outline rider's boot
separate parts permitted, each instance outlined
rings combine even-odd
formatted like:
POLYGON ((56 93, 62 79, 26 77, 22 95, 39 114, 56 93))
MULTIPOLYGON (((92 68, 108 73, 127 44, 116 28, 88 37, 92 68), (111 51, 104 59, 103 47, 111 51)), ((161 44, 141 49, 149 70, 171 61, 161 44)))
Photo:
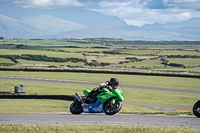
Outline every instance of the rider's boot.
POLYGON ((91 98, 87 96, 83 96, 85 97, 82 97, 83 103, 90 103, 91 102, 91 98))
POLYGON ((96 96, 98 93, 98 89, 96 88, 95 87, 92 91, 82 98, 83 102, 86 103, 90 103, 92 100, 93 102, 93 100, 96 96))

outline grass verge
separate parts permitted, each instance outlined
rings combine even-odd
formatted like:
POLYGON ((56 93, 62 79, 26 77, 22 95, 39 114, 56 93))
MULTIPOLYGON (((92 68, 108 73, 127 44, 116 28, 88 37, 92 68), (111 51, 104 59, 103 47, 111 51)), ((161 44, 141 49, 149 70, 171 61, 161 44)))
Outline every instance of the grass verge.
POLYGON ((49 100, 41 99, 43 100, 33 99, 0 99, 0 112, 3 113, 59 113, 57 112, 65 113, 69 113, 69 108, 72 101, 54 100, 49 100))
POLYGON ((200 129, 194 129, 182 127, 178 128, 174 127, 149 127, 131 126, 120 126, 118 125, 114 126, 96 125, 53 125, 0 125, 0 132, 20 133, 34 132, 41 133, 59 133, 63 132, 72 133, 113 133, 137 133, 160 133, 158 132, 167 133, 192 133, 199 133, 200 131, 200 129))
MULTIPOLYGON (((121 84, 139 85, 146 86, 164 87, 196 90, 199 90, 199 79, 191 78, 164 77, 154 76, 144 76, 128 75, 106 74, 89 74, 85 73, 49 72, 8 72, 0 71, 0 76, 17 77, 42 78, 68 80, 81 81, 98 82, 103 82, 107 80, 112 77, 115 77, 119 79, 121 84)), ((154 90, 148 90, 133 88, 122 88, 124 94, 125 100, 124 102, 144 103, 155 104, 179 105, 188 106, 192 106, 199 98, 199 94, 189 93, 174 92, 170 92, 154 90)), ((22 85, 26 86, 26 94, 39 95, 74 95, 76 91, 81 95, 83 95, 82 90, 86 89, 90 90, 98 86, 92 85, 73 84, 61 83, 46 82, 30 81, 8 80, 1 79, 0 82, 1 86, 0 91, 14 92, 14 86, 22 85)), ((19 110, 24 107, 31 108, 31 109, 40 104, 43 104, 43 100, 36 100, 34 104, 34 101, 24 100, 14 100, 8 99, 6 100, 0 99, 0 108, 5 110, 12 110, 12 109, 8 107, 5 109, 6 105, 19 105, 19 110), (27 105, 35 105, 32 108, 27 105), (18 103, 24 103, 25 105, 18 103)), ((37 111, 32 111, 35 112, 70 112, 68 111, 70 103, 61 101, 51 101, 53 105, 51 105, 43 109, 40 107, 36 107, 37 111), (59 104, 61 102, 59 106, 69 106, 65 108, 63 107, 59 110, 55 110, 50 106, 55 106, 55 104, 59 104)), ((162 112, 142 107, 144 105, 132 105, 124 104, 121 113, 155 113, 162 112)), ((160 107, 155 107, 158 108, 178 110, 180 112, 190 112, 191 114, 191 109, 180 108, 160 107)), ((21 112, 32 112, 31 110, 25 110, 21 112)), ((45 101, 44 101, 46 106, 50 103, 45 101)), ((151 105, 146 107, 152 107, 151 105)), ((16 110, 17 106, 15 106, 16 110)), ((185 113, 183 114, 189 114, 185 113)))
POLYGON ((199 84, 200 86, 199 79, 197 78, 172 77, 156 76, 134 75, 118 74, 112 74, 92 73, 86 73, 66 72, 34 72, 14 71, 0 71, 0 75, 2 76, 13 77, 25 77, 30 78, 57 79, 63 80, 82 81, 95 82, 99 83, 104 82, 108 80, 113 77, 118 78, 120 82, 120 84, 133 85, 145 86, 160 87, 173 88, 182 89, 195 90, 199 90, 199 84))
MULTIPOLYGON (((0 113, 70 113, 70 106, 73 101, 56 100, 38 99, 0 99, 0 113)), ((144 107, 140 105, 131 105, 122 103, 122 108, 119 113, 126 114, 155 114, 174 115, 193 115, 193 112, 192 114, 191 110, 186 110, 178 112, 165 112, 149 109, 148 106, 144 107)))

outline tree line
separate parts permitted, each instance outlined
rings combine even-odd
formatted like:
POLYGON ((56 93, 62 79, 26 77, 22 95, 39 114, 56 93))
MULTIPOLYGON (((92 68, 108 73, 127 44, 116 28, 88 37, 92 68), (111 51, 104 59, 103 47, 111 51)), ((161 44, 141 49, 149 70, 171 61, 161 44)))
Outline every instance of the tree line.
POLYGON ((11 60, 15 63, 16 63, 16 64, 20 62, 16 60, 19 59, 30 60, 37 61, 52 62, 66 62, 70 61, 75 63, 79 62, 83 62, 86 63, 87 61, 85 59, 75 58, 70 57, 72 58, 64 58, 52 57, 48 57, 45 55, 35 55, 27 54, 23 54, 21 55, 0 55, 1 58, 7 58, 11 60))
POLYGON ((171 58, 200 58, 200 56, 194 55, 182 55, 184 56, 180 55, 169 55, 166 57, 171 58))

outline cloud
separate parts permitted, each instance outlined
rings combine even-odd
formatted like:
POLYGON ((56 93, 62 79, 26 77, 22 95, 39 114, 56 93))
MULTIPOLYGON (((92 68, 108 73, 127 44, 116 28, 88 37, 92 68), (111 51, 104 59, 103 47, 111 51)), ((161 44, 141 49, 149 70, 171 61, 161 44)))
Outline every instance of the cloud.
POLYGON ((168 6, 172 8, 175 7, 181 8, 188 9, 200 10, 200 0, 163 0, 164 3, 168 5, 168 6))
MULTIPOLYGON (((92 9, 92 10, 100 12, 104 14, 117 16, 125 21, 127 24, 132 25, 141 26, 147 23, 150 24, 157 23, 178 22, 187 20, 194 17, 199 17, 200 19, 200 12, 192 7, 187 6, 190 5, 199 5, 200 1, 194 0, 133 0, 135 1, 127 0, 122 1, 118 0, 113 0, 109 1, 103 1, 99 2, 99 8, 95 9, 92 9)), ((200 9, 200 6, 195 6, 200 9)))
POLYGON ((116 16, 124 20, 127 24, 132 25, 141 26, 147 23, 150 24, 157 23, 178 22, 187 20, 191 18, 196 17, 200 18, 200 0, 108 0, 55 0, 0 0, 0 5, 15 5, 22 6, 27 8, 31 7, 32 8, 57 8, 65 6, 70 6, 100 12, 106 15, 109 15, 116 16))
POLYGON ((76 0, 14 0, 13 3, 20 6, 27 7, 36 7, 34 8, 41 7, 51 7, 56 6, 54 7, 59 6, 83 6, 84 4, 79 2, 76 0))

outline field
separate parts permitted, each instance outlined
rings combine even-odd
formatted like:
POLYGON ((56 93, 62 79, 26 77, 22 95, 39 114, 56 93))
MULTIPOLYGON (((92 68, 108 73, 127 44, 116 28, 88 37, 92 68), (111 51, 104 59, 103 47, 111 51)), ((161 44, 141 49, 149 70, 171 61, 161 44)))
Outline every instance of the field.
MULTIPOLYGON (((178 42, 140 41, 108 40, 110 39, 88 39, 84 40, 68 39, 62 40, 5 40, 0 43, 0 68, 25 69, 41 69, 68 70, 70 69, 108 71, 142 72, 153 73, 174 73, 190 75, 200 75, 200 63, 199 42, 178 42), (61 62, 60 59, 67 60, 61 62)), ((66 72, 59 73, 53 72, 49 73, 41 72, 6 72, 0 71, 1 76, 37 78, 50 79, 56 79, 77 81, 102 82, 112 77, 116 77, 120 80, 120 84, 158 87, 175 88, 193 90, 199 90, 199 83, 198 79, 189 78, 185 78, 150 76, 119 75, 103 74, 75 73, 64 73, 66 72)), ((143 90, 137 89, 123 88, 125 95, 125 102, 150 103, 159 104, 180 105, 191 106, 198 98, 197 94, 189 94, 177 92, 170 92, 143 90)), ((96 86, 76 85, 70 84, 48 83, 48 84, 41 82, 20 81, 20 83, 28 87, 26 94, 49 94, 47 95, 55 94, 62 95, 60 94, 74 95, 75 90, 76 91, 82 94, 82 89, 90 89, 96 86)), ((19 81, 10 81, 0 80, 2 87, 1 91, 13 91, 13 86, 17 85, 19 81)), ((146 112, 146 109, 134 105, 134 110, 141 110, 141 112, 146 112)), ((133 112, 129 109, 131 105, 124 105, 128 107, 124 112, 133 112)), ((186 109, 185 111, 190 111, 186 109)))
POLYGON ((152 73, 170 73, 168 72, 179 74, 196 75, 200 75, 200 51, 199 42, 175 42, 177 41, 172 42, 168 41, 164 42, 154 41, 129 41, 110 39, 103 39, 86 39, 81 40, 75 39, 53 40, 5 40, 0 42, 0 68, 4 68, 41 69, 74 69, 88 70, 115 71, 143 72, 152 73), (27 58, 27 54, 37 56, 45 56, 46 59, 42 58, 27 58), (61 59, 68 60, 66 61, 57 61, 61 59), (162 58, 163 59, 169 62, 165 62, 161 61, 162 58), (56 58, 53 61, 52 58, 56 58))
POLYGON ((200 52, 195 50, 164 50, 160 53, 158 54, 161 55, 183 55, 181 56, 188 55, 195 55, 200 56, 200 52))
POLYGON ((45 55, 49 57, 53 57, 66 58, 72 58, 70 57, 77 58, 82 58, 82 59, 84 58, 82 54, 80 53, 73 53, 57 52, 48 51, 34 50, 20 50, 16 49, 18 50, 14 49, 0 49, 0 53, 4 55, 15 55, 30 54, 45 55))
POLYGON ((83 133, 87 132, 88 133, 94 133, 92 132, 99 133, 114 133, 112 132, 118 133, 122 133, 120 132, 127 133, 133 132, 138 133, 153 133, 157 132, 168 133, 174 132, 172 133, 198 133, 199 131, 199 129, 182 128, 166 127, 149 127, 123 126, 121 125, 120 127, 119 125, 115 126, 95 125, 80 125, 79 126, 75 125, 25 125, 14 125, 16 126, 10 125, 0 125, 0 131, 3 132, 19 133, 36 132, 40 133, 41 132, 55 133, 66 132, 66 131, 69 133, 79 133, 79 132, 83 133))
MULTIPOLYGON (((65 39, 61 40, 5 40, 0 42, 0 68, 11 68, 14 70, 23 69, 76 70, 118 71, 133 72, 162 73, 168 73, 186 75, 200 75, 200 46, 199 42, 176 42, 171 41, 165 42, 128 41, 120 40, 94 39, 78 40, 80 39, 65 39), (63 62, 57 61, 64 58, 63 62)), ((199 90, 199 78, 191 78, 163 76, 130 75, 120 74, 86 73, 60 72, 38 72, 16 71, 0 71, 0 76, 9 77, 37 78, 48 79, 82 81, 100 83, 108 80, 113 77, 119 78, 120 84, 131 85, 158 87, 194 90, 199 90)), ((173 105, 192 106, 199 98, 199 94, 178 92, 170 92, 155 90, 147 90, 136 88, 122 88, 124 94, 125 100, 123 104, 120 113, 158 114, 175 115, 185 114, 186 115, 193 115, 191 109, 184 108, 160 106, 159 104, 164 105, 173 105), (162 112, 155 109, 172 110, 176 112, 162 112), (128 103, 142 103, 140 104, 126 104, 128 103), (142 104, 156 104, 154 105, 144 105, 142 104)), ((8 80, 0 79, 0 91, 14 92, 14 86, 22 85, 26 86, 26 95, 73 95, 77 92, 83 95, 82 90, 86 89, 90 90, 97 86, 92 85, 70 84, 63 83, 43 82, 30 81, 8 80)), ((70 113, 69 108, 71 101, 53 100, 19 99, 0 99, 0 113, 70 113)), ((0 132, 37 132, 41 130, 41 132, 49 132, 49 128, 53 132, 61 132, 65 131, 74 132, 85 131, 84 125, 78 126, 69 125, 57 126, 24 126, 20 125, 21 129, 16 126, 8 125, 0 125, 0 132)), ((95 125, 95 132, 128 132, 132 131, 141 132, 158 132, 162 131, 171 132, 199 132, 199 130, 186 128, 170 128, 160 127, 156 128, 146 127, 120 126, 109 126, 107 127, 99 125, 95 125)), ((86 125, 87 128, 94 130, 92 125, 86 125)))
MULTIPOLYGON (((193 90, 199 90, 199 79, 193 78, 168 77, 158 76, 121 75, 113 74, 97 74, 81 73, 59 72, 26 72, 20 71, 18 72, 0 71, 0 75, 10 77, 40 78, 45 79, 71 80, 74 81, 83 81, 100 83, 110 79, 111 77, 115 77, 119 79, 121 85, 122 84, 133 85, 144 86, 161 87, 182 89, 193 90)), ((172 92, 161 91, 151 90, 143 90, 135 88, 136 89, 130 88, 122 88, 125 98, 125 102, 144 103, 156 104, 175 105, 192 106, 199 98, 199 94, 190 93, 172 92)), ((46 82, 26 81, 10 80, 6 80, 0 79, 1 87, 1 91, 9 91, 14 92, 14 86, 21 85, 26 86, 26 94, 39 95, 73 95, 77 92, 83 95, 82 90, 86 89, 90 90, 97 86, 93 85, 84 85, 76 84, 56 83, 46 82)), ((149 109, 144 107, 143 105, 135 105, 123 104, 123 109, 120 111, 123 113, 156 113, 159 111, 149 109)), ((72 102, 66 102, 66 107, 62 105, 60 111, 56 110, 49 109, 50 112, 69 112, 69 104, 72 102)), ((0 104, 1 108, 6 110, 12 102, 16 102, 15 100, 6 101, 0 100, 2 103, 0 104)), ((180 112, 191 112, 191 109, 180 108, 162 107, 154 107, 159 108, 180 110, 180 112)), ((27 102, 17 102, 18 104, 22 106, 29 103, 27 99, 27 102)), ((58 101, 51 100, 53 102, 49 102, 50 106, 54 106, 58 101)), ((32 110, 32 112, 38 112, 37 108, 36 110, 32 110)), ((41 104, 43 105, 43 100, 41 100, 41 104)), ((40 101, 35 102, 40 104, 40 101)), ((10 110, 11 112, 14 111, 15 113, 15 110, 10 110)), ((6 112, 5 110, 1 112, 6 112)), ((63 104, 63 101, 60 103, 63 104)), ((44 111, 48 109, 44 109, 44 111)), ((151 106, 144 106, 149 107, 151 106)))

